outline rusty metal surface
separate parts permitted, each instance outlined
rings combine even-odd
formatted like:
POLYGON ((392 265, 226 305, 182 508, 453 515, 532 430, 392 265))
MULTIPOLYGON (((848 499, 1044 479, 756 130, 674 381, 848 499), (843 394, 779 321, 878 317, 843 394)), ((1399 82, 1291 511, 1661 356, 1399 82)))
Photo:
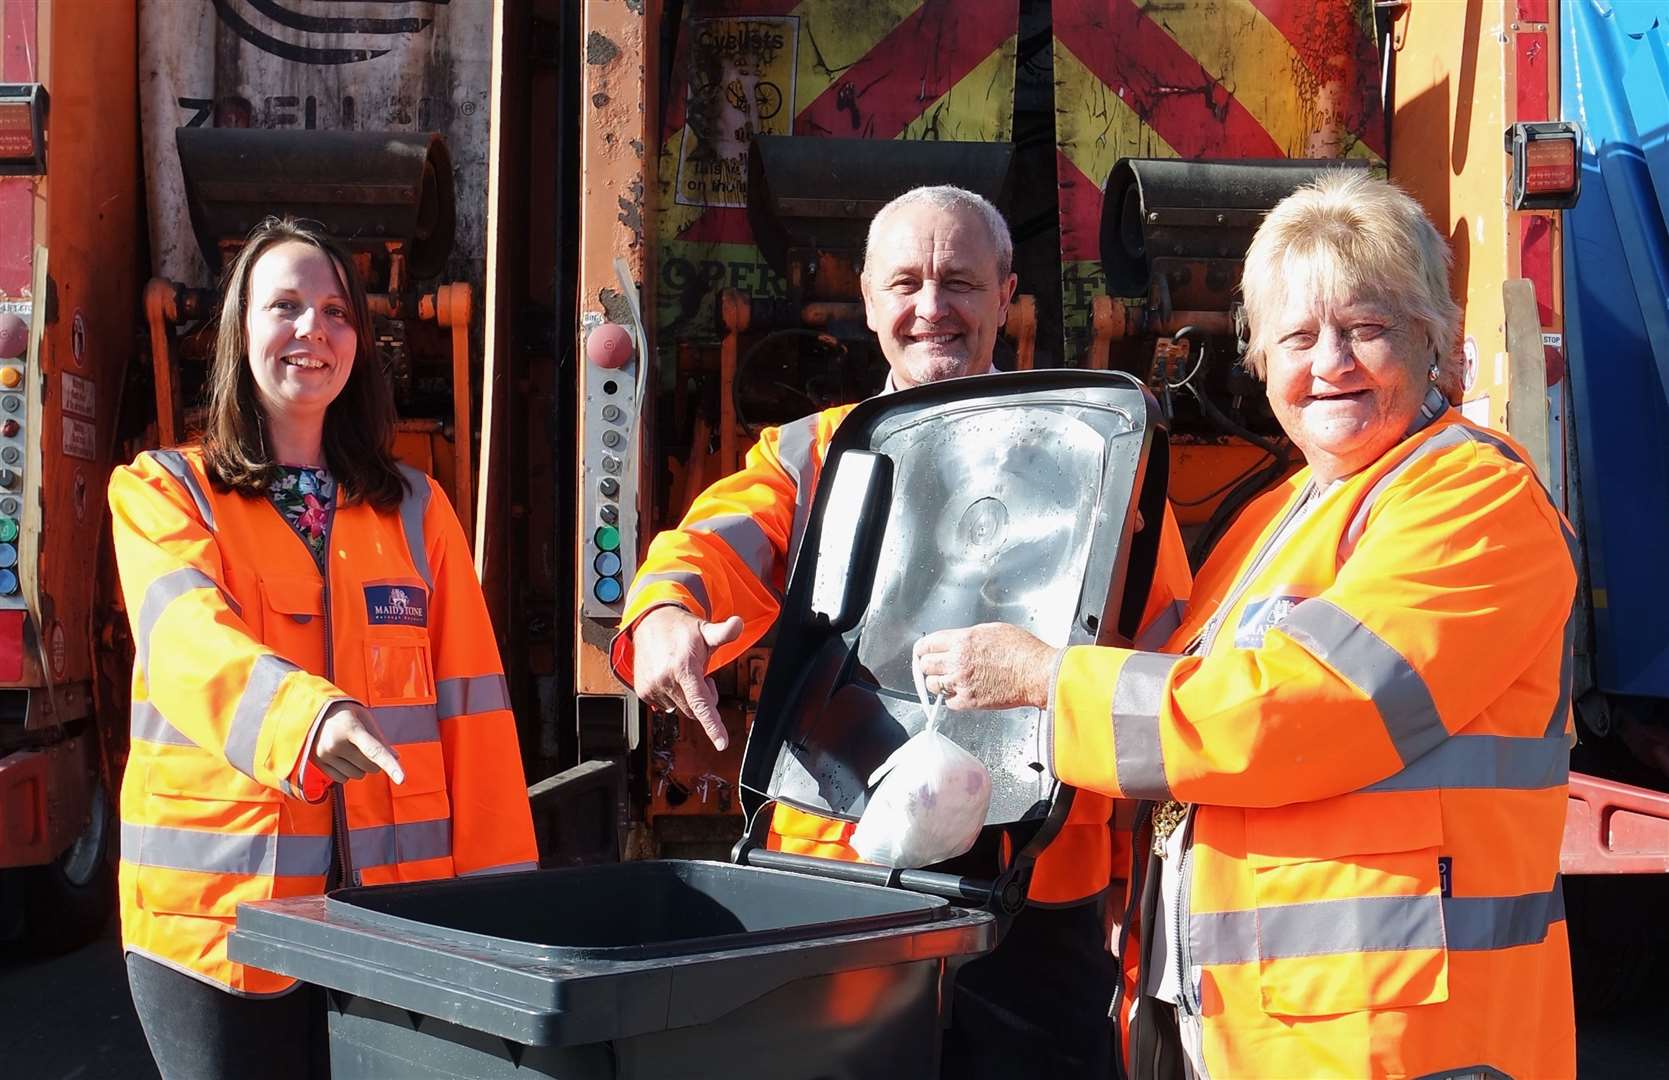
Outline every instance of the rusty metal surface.
POLYGON ((458 215, 455 246, 440 276, 481 286, 484 260, 490 81, 490 27, 492 0, 422 0, 346 5, 301 5, 318 9, 301 19, 291 5, 251 4, 244 0, 140 0, 139 81, 154 274, 196 286, 211 283, 190 227, 174 140, 174 129, 210 127, 329 131, 440 132, 448 141, 456 183, 458 215))
POLYGON ((681 28, 656 153, 660 196, 657 325, 662 354, 670 363, 680 342, 717 343, 716 303, 720 289, 736 288, 756 297, 783 298, 789 291, 787 275, 762 254, 748 219, 748 139, 759 134, 871 140, 944 140, 1006 144, 1012 134, 1018 0, 962 4, 940 0, 692 0, 681 28))
MULTIPOLYGON (((1107 180, 1100 222, 1100 254, 1109 292, 1120 297, 1142 297, 1148 293, 1154 274, 1168 262, 1179 260, 1221 260, 1238 264, 1267 211, 1293 191, 1329 169, 1366 167, 1364 162, 1320 163, 1311 159, 1275 161, 1192 161, 1125 159, 1118 163, 1107 180)), ((1219 292, 1226 297, 1238 283, 1238 266, 1219 292)))
POLYGON ((1381 163, 1386 151, 1372 0, 1176 0, 1163 4, 1126 0, 1054 0, 1054 70, 1063 296, 1068 358, 1087 354, 1091 333, 1091 298, 1107 288, 1098 257, 1103 188, 1117 160, 1127 157, 1210 159, 1349 158, 1381 163))
POLYGON ((891 141, 759 135, 751 145, 748 163, 748 222, 761 255, 778 274, 789 277, 792 252, 801 251, 806 259, 833 255, 855 263, 860 256, 870 220, 884 204, 905 191, 924 184, 943 183, 948 177, 989 199, 1006 214, 1009 202, 1013 148, 1007 143, 931 141, 891 141))
POLYGON ((457 221, 451 159, 443 138, 435 133, 338 132, 242 129, 181 128, 176 135, 193 228, 206 262, 218 271, 221 240, 242 238, 267 215, 280 212, 315 219, 353 248, 401 244, 412 274, 424 279, 440 273, 451 250, 457 221))

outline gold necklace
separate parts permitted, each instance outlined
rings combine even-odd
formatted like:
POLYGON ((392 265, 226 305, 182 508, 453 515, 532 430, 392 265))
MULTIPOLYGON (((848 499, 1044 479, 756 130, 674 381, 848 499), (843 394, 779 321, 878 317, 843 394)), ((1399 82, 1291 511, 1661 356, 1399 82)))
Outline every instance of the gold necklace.
POLYGON ((1151 817, 1153 829, 1152 851, 1161 858, 1167 857, 1167 840, 1187 817, 1188 805, 1174 800, 1167 800, 1154 806, 1151 817))

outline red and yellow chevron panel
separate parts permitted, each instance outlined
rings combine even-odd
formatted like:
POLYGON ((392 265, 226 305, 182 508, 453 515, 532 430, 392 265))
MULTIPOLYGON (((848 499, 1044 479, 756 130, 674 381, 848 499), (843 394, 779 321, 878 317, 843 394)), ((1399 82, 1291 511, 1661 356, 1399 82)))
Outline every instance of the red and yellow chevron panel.
POLYGON ((785 285, 758 256, 746 218, 746 144, 754 133, 854 138, 1006 141, 1012 136, 1018 0, 697 0, 689 5, 680 33, 658 155, 658 237, 661 248, 656 320, 663 344, 714 339, 713 303, 719 288, 741 288, 759 296, 781 296, 785 285))
POLYGON ((1098 252, 1102 188, 1115 163, 1122 157, 1245 158, 1322 157, 1384 159, 1384 129, 1372 0, 1179 0, 1160 6, 1133 0, 1053 0, 1053 50, 1064 309, 1070 358, 1081 354, 1089 339, 1090 297, 1106 290, 1098 252))

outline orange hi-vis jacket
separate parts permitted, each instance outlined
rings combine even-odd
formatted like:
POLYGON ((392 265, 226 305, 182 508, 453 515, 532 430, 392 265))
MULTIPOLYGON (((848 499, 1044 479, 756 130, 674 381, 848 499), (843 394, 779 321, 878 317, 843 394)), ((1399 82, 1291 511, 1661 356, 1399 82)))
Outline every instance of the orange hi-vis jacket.
POLYGON ((116 556, 135 643, 130 754, 122 786, 120 883, 124 947, 237 993, 262 996, 287 990, 294 980, 228 960, 226 944, 240 902, 320 893, 335 857, 343 882, 370 884, 532 868, 537 857, 513 717, 491 625, 460 526, 445 497, 427 476, 402 466, 409 490, 396 512, 380 512, 362 502, 337 506, 327 532, 329 575, 322 577, 311 552, 267 498, 214 491, 197 450, 147 452, 112 475, 109 492, 116 556), (326 705, 346 698, 368 706, 406 773, 397 787, 381 773, 328 789, 316 764, 306 769, 310 802, 301 793, 304 745, 326 705))
MULTIPOLYGON (((745 625, 738 639, 712 651, 710 671, 732 662, 765 635, 778 617, 783 591, 809 517, 827 449, 838 426, 855 405, 843 405, 762 432, 740 471, 715 483, 696 498, 679 527, 655 536, 628 593, 611 658, 616 676, 632 685, 631 627, 652 608, 672 603, 710 621, 740 615, 745 625)), ((1114 868, 1127 862, 1128 822, 1108 840, 1112 802, 1091 792, 1079 791, 1062 830, 1036 860, 1028 896, 1034 905, 1074 904, 1107 890, 1114 868)), ((1191 582, 1185 548, 1168 506, 1154 583, 1142 621, 1141 641, 1162 642, 1179 623, 1191 582)), ((776 804, 768 847, 823 858, 858 861, 849 843, 854 824, 776 804)))
MULTIPOLYGON (((1515 444, 1448 411, 1364 470, 1324 489, 1309 516, 1274 542, 1313 491, 1309 469, 1247 508, 1199 573, 1189 614, 1165 653, 1089 647, 1064 650, 1052 692, 1052 759, 1062 780, 1112 796, 1189 803, 1175 908, 1157 913, 1180 959, 1180 1013, 1199 1017, 1197 1050, 1212 1077, 1573 1076, 1574 1026, 1559 858, 1567 794, 1575 562, 1572 536, 1515 444)), ((1132 1077, 1150 1076, 1153 1032, 1130 1031, 1132 1077)), ((1125 1024, 1143 1026, 1143 1002, 1130 1017, 1135 985, 1126 959, 1125 1024)), ((1146 932, 1124 954, 1143 954, 1146 932)))

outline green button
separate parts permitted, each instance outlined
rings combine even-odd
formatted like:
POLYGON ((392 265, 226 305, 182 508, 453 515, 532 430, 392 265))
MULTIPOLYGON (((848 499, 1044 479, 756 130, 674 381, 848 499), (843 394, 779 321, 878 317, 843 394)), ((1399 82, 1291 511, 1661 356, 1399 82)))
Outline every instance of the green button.
POLYGON ((620 545, 619 531, 617 527, 604 525, 598 528, 593 537, 598 548, 603 551, 616 551, 620 545))
POLYGON ((0 517, 0 542, 12 542, 17 538, 19 530, 17 521, 10 517, 0 517))

